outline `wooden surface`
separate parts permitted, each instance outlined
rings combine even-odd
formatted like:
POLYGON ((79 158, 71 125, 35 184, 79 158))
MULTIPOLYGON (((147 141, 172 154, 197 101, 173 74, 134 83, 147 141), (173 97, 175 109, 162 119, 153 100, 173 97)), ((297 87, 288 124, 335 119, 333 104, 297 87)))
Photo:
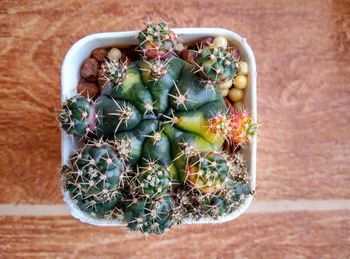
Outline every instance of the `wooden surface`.
POLYGON ((299 258, 303 257, 316 258, 349 258, 350 254, 349 249, 350 243, 348 234, 350 230, 348 212, 338 211, 339 212, 307 213, 270 214, 245 215, 235 221, 235 224, 207 225, 184 226, 173 229, 163 237, 146 237, 136 233, 126 233, 124 228, 106 228, 77 224, 75 220, 67 217, 42 217, 38 218, 28 217, 6 217, 0 218, 0 248, 4 257, 19 256, 31 256, 77 258, 93 258, 97 257, 110 258, 238 258, 278 258, 282 256, 286 258, 299 258))
MULTIPOLYGON (((258 108, 259 120, 262 125, 258 143, 257 182, 257 200, 309 200, 350 199, 350 26, 350 1, 297 0, 293 1, 268 0, 264 1, 198 1, 82 1, 58 0, 54 1, 0 1, 0 154, 3 163, 0 168, 1 204, 62 204, 62 199, 59 187, 58 169, 60 165, 60 135, 55 118, 55 109, 59 108, 60 84, 60 69, 65 53, 73 43, 83 36, 97 32, 132 30, 141 28, 142 21, 150 17, 160 17, 171 22, 172 27, 223 27, 234 31, 247 38, 256 56, 258 73, 258 108)), ((16 255, 41 256, 99 255, 110 256, 157 256, 190 257, 232 258, 233 254, 239 257, 274 257, 349 258, 350 215, 349 210, 322 212, 291 212, 247 214, 235 221, 219 226, 186 226, 175 229, 161 240, 145 239, 137 235, 130 235, 124 229, 98 228, 85 225, 67 217, 2 217, 0 227, 0 257, 11 257, 16 255)))

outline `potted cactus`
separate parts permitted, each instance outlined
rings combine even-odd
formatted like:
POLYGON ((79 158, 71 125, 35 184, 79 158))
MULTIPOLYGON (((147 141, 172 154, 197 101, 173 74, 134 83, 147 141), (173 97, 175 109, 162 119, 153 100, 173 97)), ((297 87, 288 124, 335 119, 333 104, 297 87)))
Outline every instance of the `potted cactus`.
POLYGON ((253 141, 257 128, 256 121, 242 105, 242 95, 248 84, 248 65, 240 56, 238 49, 230 45, 225 37, 208 37, 179 45, 179 37, 165 22, 147 24, 145 28, 137 33, 137 44, 118 48, 111 46, 95 48, 81 66, 79 82, 74 95, 64 100, 58 117, 66 140, 68 135, 77 148, 68 150, 61 172, 64 191, 73 207, 90 222, 94 223, 108 220, 106 224, 125 222, 130 230, 138 230, 144 233, 162 234, 173 225, 205 219, 214 221, 235 212, 255 193, 251 175, 243 158, 243 150, 253 141))

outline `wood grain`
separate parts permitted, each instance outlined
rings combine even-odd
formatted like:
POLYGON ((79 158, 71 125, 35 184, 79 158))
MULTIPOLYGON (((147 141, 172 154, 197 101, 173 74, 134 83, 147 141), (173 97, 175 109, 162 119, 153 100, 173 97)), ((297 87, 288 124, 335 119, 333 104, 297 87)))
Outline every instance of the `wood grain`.
POLYGON ((233 222, 217 225, 184 226, 175 228, 162 237, 147 237, 134 233, 127 233, 124 228, 110 228, 96 227, 80 223, 71 218, 63 217, 0 217, 0 255, 6 258, 19 257, 33 257, 86 258, 230 258, 349 258, 350 254, 350 217, 348 212, 342 211, 336 212, 311 213, 307 212, 246 215, 233 222))
POLYGON ((181 1, 85 1, 59 0, 55 1, 1 1, 0 12, 0 155, 3 159, 0 171, 1 203, 62 203, 57 170, 60 165, 60 135, 55 118, 55 109, 59 107, 60 85, 60 67, 67 49, 79 38, 95 32, 118 31, 141 28, 142 20, 148 17, 160 17, 171 22, 173 27, 225 27, 247 37, 256 55, 258 71, 258 106, 259 120, 262 125, 258 143, 257 186, 257 198, 262 199, 325 199, 350 198, 350 162, 350 140, 349 136, 350 120, 350 90, 349 86, 350 68, 350 1, 327 1, 311 0, 281 1, 277 0, 261 1, 221 1, 216 4, 209 0, 181 1))

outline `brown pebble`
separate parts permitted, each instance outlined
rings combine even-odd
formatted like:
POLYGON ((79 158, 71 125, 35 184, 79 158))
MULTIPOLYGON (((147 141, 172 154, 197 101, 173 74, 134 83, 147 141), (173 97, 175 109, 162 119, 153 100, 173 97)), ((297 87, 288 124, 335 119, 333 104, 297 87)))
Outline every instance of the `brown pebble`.
POLYGON ((92 58, 88 58, 82 65, 80 73, 82 77, 89 81, 96 81, 97 79, 99 67, 99 65, 96 59, 92 58))
POLYGON ((188 62, 189 63, 194 64, 194 60, 195 60, 197 56, 196 52, 192 50, 184 49, 181 53, 181 55, 182 59, 188 62))
POLYGON ((139 51, 137 51, 137 45, 130 45, 130 46, 124 49, 121 49, 122 53, 122 55, 124 55, 129 58, 127 59, 136 60, 141 58, 141 52, 139 51), (126 54, 123 54, 124 53, 126 54))
POLYGON ((203 48, 206 47, 208 47, 211 43, 212 45, 212 43, 214 39, 215 38, 210 36, 208 37, 202 38, 199 42, 200 46, 201 44, 203 48))
POLYGON ((107 49, 103 48, 97 48, 95 49, 94 49, 92 53, 92 57, 96 59, 99 62, 103 62, 106 57, 107 57, 107 53, 108 53, 107 49))
POLYGON ((203 48, 207 47, 211 44, 212 44, 214 37, 208 36, 210 37, 205 37, 193 43, 188 46, 188 49, 198 50, 199 48, 203 48))
POLYGON ((80 95, 87 97, 97 97, 100 93, 100 89, 96 82, 91 82, 87 81, 83 78, 81 78, 77 87, 77 90, 80 95))

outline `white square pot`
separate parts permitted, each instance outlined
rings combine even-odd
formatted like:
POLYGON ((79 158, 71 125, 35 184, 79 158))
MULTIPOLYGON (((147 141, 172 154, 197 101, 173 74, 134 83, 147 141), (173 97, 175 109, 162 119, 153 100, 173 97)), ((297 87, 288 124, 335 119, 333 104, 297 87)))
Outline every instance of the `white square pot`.
MULTIPOLYGON (((112 47, 110 46, 125 47, 137 43, 136 39, 137 31, 99 33, 90 35, 83 38, 78 41, 70 48, 65 57, 61 71, 61 101, 63 102, 67 99, 77 94, 76 88, 80 77, 80 68, 85 59, 87 59, 95 48, 102 47, 112 47)), ((229 45, 234 46, 239 49, 240 53, 243 58, 249 65, 249 69, 248 86, 245 90, 244 97, 244 105, 257 120, 256 91, 256 66, 254 54, 245 39, 233 32, 225 29, 215 28, 178 28, 172 30, 178 35, 179 41, 188 42, 192 42, 208 36, 223 36, 229 41, 229 45)), ((81 211, 77 205, 71 199, 69 193, 62 188, 65 201, 69 207, 73 216, 83 222, 101 226, 120 226, 127 224, 121 221, 100 219, 96 219, 81 211)), ((256 171, 256 136, 249 147, 244 150, 244 158, 248 167, 248 172, 251 178, 251 188, 255 191, 256 171)), ((253 197, 249 196, 240 207, 228 215, 215 220, 207 218, 203 218, 198 221, 194 221, 189 219, 184 222, 185 224, 206 223, 219 223, 232 220, 242 214, 248 208, 252 201, 253 197)), ((62 165, 67 164, 71 153, 76 144, 62 129, 61 144, 61 160, 62 165)))

